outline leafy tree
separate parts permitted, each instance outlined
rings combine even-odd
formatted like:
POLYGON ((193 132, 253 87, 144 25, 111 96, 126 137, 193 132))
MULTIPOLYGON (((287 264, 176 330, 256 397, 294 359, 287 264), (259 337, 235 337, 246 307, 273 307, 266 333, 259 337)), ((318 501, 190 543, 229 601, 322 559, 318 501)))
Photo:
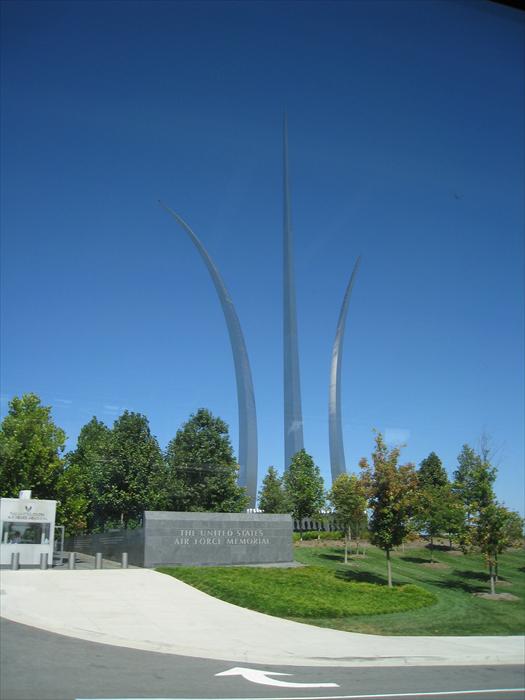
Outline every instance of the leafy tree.
MULTIPOLYGON (((69 523, 71 517, 81 523, 82 502, 85 508, 83 516, 88 530, 99 530, 104 528, 105 515, 102 495, 107 486, 106 472, 108 468, 110 443, 112 434, 110 429, 102 422, 93 417, 88 423, 83 426, 78 437, 76 450, 67 455, 63 487, 68 493, 65 500, 66 505, 72 498, 72 503, 67 506, 68 510, 64 515, 65 519, 64 524, 69 523), (72 511, 70 516, 69 509, 72 511)), ((74 526, 72 521, 70 527, 74 526)))
POLYGON ((440 487, 448 484, 448 477, 440 459, 435 452, 431 452, 426 459, 422 460, 418 472, 418 483, 420 488, 431 487, 440 487))
POLYGON ((491 593, 495 594, 495 585, 498 573, 498 554, 521 540, 523 529, 523 521, 521 517, 497 502, 493 487, 498 469, 491 464, 491 452, 488 439, 484 434, 481 440, 481 447, 478 453, 467 445, 464 446, 458 459, 459 467, 455 474, 456 480, 455 486, 463 499, 469 514, 467 526, 466 546, 471 545, 478 547, 485 556, 489 570, 491 593))
POLYGON ((57 501, 57 524, 65 525, 65 534, 69 536, 86 531, 88 526, 88 513, 90 502, 86 486, 85 475, 79 465, 72 462, 71 457, 72 453, 68 453, 64 461, 64 469, 58 479, 56 489, 57 501))
POLYGON ((363 471, 363 479, 366 486, 371 514, 369 525, 372 543, 385 551, 387 563, 387 574, 388 586, 392 588, 392 576, 390 554, 393 548, 402 544, 411 527, 411 519, 415 509, 417 489, 417 478, 413 464, 398 466, 401 447, 388 449, 381 433, 377 431, 375 439, 376 446, 372 456, 372 466, 365 457, 360 460, 360 466, 363 471))
POLYGON ((454 481, 453 488, 467 509, 467 517, 469 518, 472 511, 474 498, 474 474, 479 462, 479 457, 473 448, 466 444, 464 444, 458 458, 458 466, 453 475, 454 481))
POLYGON ((34 498, 55 500, 56 496, 56 486, 63 468, 61 454, 64 449, 66 436, 63 430, 55 425, 51 417, 51 408, 41 405, 40 398, 32 393, 19 397, 15 397, 10 401, 8 411, 0 427, 0 494, 5 497, 17 497, 20 490, 31 489, 34 498))
POLYGON ((508 547, 517 547, 522 543, 524 536, 524 532, 525 520, 515 511, 508 511, 504 532, 504 543, 508 543, 508 547))
POLYGON ((344 563, 348 564, 348 547, 351 536, 352 529, 356 538, 357 546, 357 551, 359 546, 359 534, 363 526, 367 521, 366 512, 367 504, 366 491, 363 482, 355 475, 350 475, 342 473, 338 476, 333 483, 330 491, 328 497, 334 508, 337 519, 344 527, 345 535, 345 546, 344 563))
POLYGON ((234 458, 226 423, 219 418, 213 416, 209 410, 201 408, 178 430, 175 438, 168 445, 166 457, 169 469, 169 500, 172 510, 187 511, 238 512, 248 507, 249 499, 245 489, 237 484, 238 466, 234 458))
POLYGON ((263 480, 261 489, 259 493, 259 508, 266 513, 285 513, 289 510, 283 487, 283 481, 273 466, 270 466, 266 475, 263 480))
POLYGON ((498 554, 511 547, 517 547, 521 546, 523 542, 525 521, 516 511, 507 511, 500 544, 496 553, 495 568, 495 581, 498 582, 498 554))
POLYGON ((421 462, 417 475, 418 492, 415 519, 416 527, 430 539, 431 564, 434 560, 434 538, 449 531, 450 520, 456 516, 456 510, 457 498, 452 492, 446 472, 438 456, 433 452, 421 462))
POLYGON ((293 456, 290 466, 284 473, 283 480, 286 497, 294 519, 298 521, 301 540, 302 538, 302 522, 304 518, 311 517, 319 514, 325 503, 324 492, 324 483, 318 467, 303 448, 293 456))
POLYGON ((97 506, 106 526, 119 524, 126 528, 136 526, 144 510, 152 510, 164 508, 167 501, 165 488, 166 478, 165 464, 156 438, 151 434, 147 418, 139 413, 125 411, 115 422, 109 439, 106 462, 97 474, 98 502, 97 506))
POLYGON ((504 506, 495 502, 487 505, 480 511, 477 523, 475 542, 485 556, 488 564, 489 570, 491 593, 496 594, 495 586, 497 574, 497 568, 498 554, 519 541, 523 528, 523 521, 518 514, 510 511, 504 506))
POLYGON ((452 542, 457 542, 462 550, 467 550, 469 533, 466 518, 466 510, 464 505, 450 485, 450 499, 447 504, 447 526, 445 532, 449 540, 449 548, 452 549, 452 542))
POLYGON ((450 484, 440 486, 428 486, 418 489, 417 496, 417 504, 415 514, 415 522, 417 527, 430 541, 431 564, 434 562, 434 539, 446 533, 450 535, 457 530, 458 534, 463 531, 460 527, 464 521, 464 509, 458 498, 452 491, 450 484))
POLYGON ((494 500, 493 486, 496 476, 496 469, 490 464, 490 453, 485 444, 480 455, 468 445, 464 444, 458 458, 458 467, 454 474, 454 482, 453 489, 465 506, 467 513, 467 523, 481 510, 494 500))
POLYGON ((494 483, 497 475, 497 468, 491 464, 490 452, 486 447, 482 447, 477 467, 473 474, 474 478, 474 507, 479 511, 495 501, 494 483))

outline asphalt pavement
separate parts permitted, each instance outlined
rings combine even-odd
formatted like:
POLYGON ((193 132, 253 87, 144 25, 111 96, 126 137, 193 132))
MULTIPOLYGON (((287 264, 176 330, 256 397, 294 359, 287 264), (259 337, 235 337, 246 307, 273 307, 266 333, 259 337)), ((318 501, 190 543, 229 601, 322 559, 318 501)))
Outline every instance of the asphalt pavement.
POLYGON ((220 675, 240 666, 236 660, 220 661, 142 651, 84 641, 50 633, 1 619, 0 628, 0 700, 37 700, 152 699, 241 698, 257 700, 325 699, 394 697, 398 700, 413 698, 444 698, 448 700, 506 700, 524 700, 524 685, 523 666, 488 666, 348 668, 249 664, 245 668, 260 674, 255 680, 239 675, 220 675), (264 680, 296 683, 296 687, 266 685, 264 680), (327 683, 337 684, 331 687, 308 687, 327 683))
POLYGON ((82 568, 72 571, 66 569, 2 571, 0 575, 1 645, 1 700, 187 699, 230 698, 282 700, 393 698, 447 697, 456 700, 473 697, 483 700, 525 697, 523 671, 525 637, 388 637, 341 632, 284 620, 234 606, 207 595, 171 577, 146 569, 94 568, 86 559, 82 568))

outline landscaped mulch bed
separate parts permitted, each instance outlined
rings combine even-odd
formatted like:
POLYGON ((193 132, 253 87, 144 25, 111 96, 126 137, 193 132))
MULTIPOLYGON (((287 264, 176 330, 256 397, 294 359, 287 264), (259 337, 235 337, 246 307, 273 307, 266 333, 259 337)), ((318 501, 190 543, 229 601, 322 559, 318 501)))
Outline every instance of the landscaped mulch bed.
POLYGON ((472 593, 475 596, 481 598, 490 600, 507 601, 517 601, 521 598, 510 593, 495 593, 495 594, 483 592, 472 593))

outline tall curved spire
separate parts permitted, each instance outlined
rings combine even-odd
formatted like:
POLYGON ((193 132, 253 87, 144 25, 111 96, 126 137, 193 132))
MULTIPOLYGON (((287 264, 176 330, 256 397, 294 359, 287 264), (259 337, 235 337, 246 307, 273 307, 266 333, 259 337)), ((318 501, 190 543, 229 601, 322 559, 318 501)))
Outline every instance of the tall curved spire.
POLYGON ((298 348, 296 306, 293 263, 293 255, 288 166, 288 141, 287 118, 285 113, 283 127, 283 202, 284 206, 283 217, 283 344, 284 366, 284 426, 285 460, 284 469, 288 468, 294 455, 304 447, 298 348))
POLYGON ((250 507, 254 508, 256 503, 258 454, 256 409, 251 371, 245 341, 236 311, 218 269, 199 239, 187 223, 173 210, 160 202, 161 206, 169 213, 186 232, 199 252, 210 274, 221 304, 229 334, 235 369, 238 405, 239 425, 239 484, 247 489, 247 493, 250 498, 250 507))
POLYGON ((338 321, 332 353, 329 390, 329 445, 332 480, 336 479, 339 475, 346 472, 345 456, 343 442, 341 410, 341 372, 343 352, 343 343, 347 313, 352 290, 361 259, 359 256, 356 261, 348 284, 345 293, 338 321))

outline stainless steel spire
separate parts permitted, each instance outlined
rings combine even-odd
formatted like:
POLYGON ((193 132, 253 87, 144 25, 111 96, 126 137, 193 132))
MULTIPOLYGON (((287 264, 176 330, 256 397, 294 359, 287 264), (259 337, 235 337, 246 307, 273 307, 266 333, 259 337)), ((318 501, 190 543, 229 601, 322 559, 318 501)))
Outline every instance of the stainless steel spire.
POLYGON ((341 474, 346 472, 345 456, 343 443, 341 409, 341 372, 343 352, 343 341, 348 307, 355 279, 360 263, 360 256, 355 264, 348 284, 345 293, 339 317, 335 339, 332 352, 332 358, 330 374, 329 395, 329 442, 332 482, 341 474))
POLYGON ((283 128, 283 193, 284 201, 283 224, 283 328, 284 380, 284 415, 285 469, 289 467, 291 461, 296 452, 303 449, 303 427, 299 367, 295 288, 294 281, 289 179, 288 168, 288 144, 287 117, 285 114, 283 128))
POLYGON ((218 269, 199 239, 187 223, 173 210, 160 202, 161 206, 169 213, 186 232, 199 252, 210 274, 221 304, 228 330, 234 362, 237 388, 239 427, 239 484, 245 487, 250 498, 250 507, 254 508, 256 503, 258 456, 256 411, 251 371, 246 347, 240 323, 232 301, 229 295, 218 269))

